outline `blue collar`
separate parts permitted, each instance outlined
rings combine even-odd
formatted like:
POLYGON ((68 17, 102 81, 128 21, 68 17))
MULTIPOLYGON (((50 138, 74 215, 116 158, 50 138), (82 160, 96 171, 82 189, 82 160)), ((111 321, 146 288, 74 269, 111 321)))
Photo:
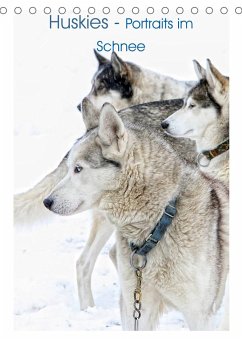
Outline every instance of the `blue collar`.
POLYGON ((176 198, 169 202, 165 208, 165 210, 161 218, 158 222, 153 230, 150 234, 146 239, 143 245, 139 247, 132 243, 130 245, 131 250, 136 252, 135 253, 142 256, 146 256, 157 244, 162 238, 164 235, 168 227, 172 222, 172 220, 176 214, 177 210, 176 209, 176 198))

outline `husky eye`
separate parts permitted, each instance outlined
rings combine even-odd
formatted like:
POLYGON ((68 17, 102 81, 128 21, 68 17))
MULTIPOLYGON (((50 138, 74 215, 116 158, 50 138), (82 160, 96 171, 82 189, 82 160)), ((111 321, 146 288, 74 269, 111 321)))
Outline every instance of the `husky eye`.
POLYGON ((83 168, 81 166, 77 165, 76 167, 75 165, 74 172, 75 173, 80 173, 81 172, 83 168))
POLYGON ((189 104, 188 108, 192 109, 193 108, 197 105, 193 104, 189 104))
POLYGON ((104 89, 106 84, 105 83, 103 79, 102 81, 100 81, 98 86, 98 90, 100 90, 104 89))

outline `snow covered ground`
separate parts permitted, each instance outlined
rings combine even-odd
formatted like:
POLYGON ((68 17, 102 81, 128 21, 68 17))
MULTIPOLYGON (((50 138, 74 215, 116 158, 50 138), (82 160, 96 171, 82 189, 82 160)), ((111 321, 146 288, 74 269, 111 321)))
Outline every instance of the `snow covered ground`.
MULTIPOLYGON (((16 19, 15 34, 15 168, 15 191, 20 192, 32 186, 55 167, 77 137, 84 132, 81 116, 75 107, 89 91, 91 78, 97 66, 92 51, 97 39, 94 33, 89 33, 90 39, 77 32, 49 32, 44 16, 26 16, 22 21, 20 17, 16 19)), ((118 301, 119 297, 119 286, 116 271, 108 256, 108 252, 114 241, 112 237, 103 249, 94 269, 92 287, 96 306, 85 311, 79 311, 75 271, 75 264, 85 244, 91 225, 90 211, 77 216, 71 217, 56 217, 35 224, 30 228, 15 228, 15 330, 98 330, 113 331, 121 329, 118 301)), ((199 25, 193 33, 182 34, 177 37, 171 32, 161 37, 156 33, 142 32, 142 38, 147 44, 148 51, 138 57, 140 64, 166 74, 183 79, 195 79, 191 59, 196 58, 204 64, 206 57, 210 57, 226 74, 228 70, 228 51, 226 41, 228 37, 228 27, 223 24, 211 26, 204 16, 197 18, 199 25)), ((159 330, 188 330, 179 312, 170 312, 161 319, 159 330)), ((136 62, 137 56, 123 53, 122 58, 136 62)), ((122 32, 115 32, 115 39, 123 39, 122 32)), ((130 40, 139 38, 135 32, 129 35, 130 40)), ((103 32, 100 36, 104 38, 110 38, 110 33, 103 32)))
MULTIPOLYGON (((121 330, 118 301, 119 297, 119 286, 116 271, 108 255, 109 250, 114 240, 113 238, 107 243, 98 259, 94 270, 92 287, 96 306, 85 311, 79 310, 75 271, 75 263, 85 244, 90 226, 90 216, 88 211, 81 216, 69 218, 58 218, 50 223, 41 225, 31 230, 16 231, 15 244, 15 329, 20 330, 102 330, 110 331, 121 330)), ((165 330, 184 329, 184 323, 179 313, 174 312, 164 316, 160 328, 165 330)))

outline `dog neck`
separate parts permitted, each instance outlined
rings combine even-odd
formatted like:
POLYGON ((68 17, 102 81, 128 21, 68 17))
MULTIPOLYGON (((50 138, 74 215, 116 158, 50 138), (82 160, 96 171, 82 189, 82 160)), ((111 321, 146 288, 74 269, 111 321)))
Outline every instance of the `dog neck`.
POLYGON ((214 126, 208 126, 208 127, 203 135, 203 136, 196 140, 196 144, 197 152, 200 153, 206 151, 212 150, 217 148, 224 140, 228 139, 229 135, 229 129, 228 122, 227 122, 223 124, 218 124, 214 126))
POLYGON ((156 142, 150 142, 150 139, 146 136, 142 143, 137 144, 133 137, 129 138, 129 143, 119 188, 114 191, 110 191, 104 194, 99 207, 106 212, 107 216, 117 228, 117 229, 128 242, 132 242, 138 245, 141 245, 153 229, 155 225, 163 213, 166 206, 169 201, 178 195, 178 189, 182 175, 182 164, 170 149, 168 145, 163 145, 156 142), (172 157, 172 161, 166 162, 168 157, 172 157), (161 156, 151 156, 159 154, 161 156))
POLYGON ((207 151, 203 151, 201 154, 203 155, 210 161, 216 157, 224 153, 229 150, 229 138, 228 138, 221 143, 215 148, 207 151))
POLYGON ((216 151, 224 141, 228 140, 229 132, 228 123, 224 126, 218 126, 208 129, 205 134, 203 138, 202 138, 196 142, 197 148, 198 153, 197 162, 199 166, 202 171, 207 173, 208 175, 214 179, 218 179, 228 186, 229 174, 229 161, 228 163, 229 156, 228 149, 228 145, 225 145, 223 151, 216 151), (211 151, 217 154, 209 159, 206 155, 206 153, 211 153, 207 151, 211 151))

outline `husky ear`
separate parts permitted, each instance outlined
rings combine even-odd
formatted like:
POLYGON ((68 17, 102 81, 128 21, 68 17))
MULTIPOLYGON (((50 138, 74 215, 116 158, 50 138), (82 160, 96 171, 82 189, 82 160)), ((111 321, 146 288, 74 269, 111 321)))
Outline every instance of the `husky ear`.
POLYGON ((208 83, 210 92, 218 103, 222 105, 225 101, 228 95, 229 87, 229 82, 228 78, 222 75, 215 67, 208 58, 207 60, 206 79, 208 83))
POLYGON ((120 74, 121 76, 127 74, 128 72, 127 64, 114 52, 112 52, 111 59, 111 63, 114 70, 116 74, 120 74))
POLYGON ((83 120, 87 130, 89 130, 98 126, 100 113, 99 112, 94 106, 91 102, 87 97, 85 97, 82 102, 82 114, 83 120))
POLYGON ((98 60, 99 66, 103 65, 104 64, 111 62, 100 54, 94 49, 95 50, 93 50, 97 60, 98 60))
POLYGON ((193 60, 193 63, 196 74, 199 80, 205 79, 206 77, 206 70, 197 62, 199 61, 193 60))
POLYGON ((103 105, 101 110, 99 122, 98 135, 99 142, 101 146, 104 153, 111 155, 122 156, 126 148, 127 140, 127 132, 123 123, 123 122, 114 107, 111 104, 107 103, 103 105))

